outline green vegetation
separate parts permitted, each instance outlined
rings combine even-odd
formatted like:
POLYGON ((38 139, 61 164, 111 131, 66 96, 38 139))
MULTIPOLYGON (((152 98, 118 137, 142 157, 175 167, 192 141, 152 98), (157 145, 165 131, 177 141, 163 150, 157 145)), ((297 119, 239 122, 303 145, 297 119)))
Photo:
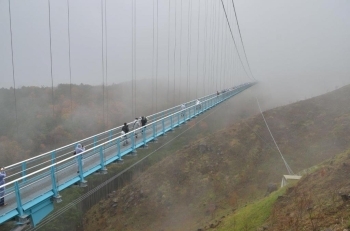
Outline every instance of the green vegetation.
POLYGON ((262 199, 237 210, 231 215, 225 218, 222 223, 217 229, 217 231, 230 231, 234 230, 251 231, 255 231, 265 223, 270 216, 273 209, 273 206, 278 197, 284 194, 287 188, 283 188, 279 190, 270 194, 269 196, 262 199))
MULTIPOLYGON (((114 182, 53 222, 42 230, 141 230, 145 231, 162 230, 237 230, 253 230, 267 224, 270 230, 288 230, 288 224, 303 230, 316 230, 320 227, 330 227, 335 220, 348 219, 350 216, 336 192, 346 190, 346 175, 350 170, 349 151, 335 157, 335 155, 350 148, 350 109, 348 105, 350 98, 350 85, 329 94, 263 112, 288 163, 296 173, 321 163, 317 168, 312 168, 300 182, 286 191, 280 190, 263 199, 267 184, 279 182, 286 171, 260 115, 246 119, 241 117, 243 110, 248 115, 256 112, 255 101, 243 94, 231 101, 225 102, 221 110, 204 120, 197 123, 201 116, 189 122, 166 137, 160 137, 158 144, 150 144, 150 149, 139 149, 137 157, 125 159, 124 165, 108 165, 108 174, 104 176, 92 176, 88 178, 88 188, 82 190, 78 188, 69 189, 63 193, 64 203, 68 203, 80 195, 100 184, 159 147, 188 127, 194 127, 160 150, 114 182), (236 211, 226 216, 227 211, 236 211), (70 227, 64 221, 70 221, 70 227), (221 217, 225 213, 226 218, 221 217)), ((21 153, 21 150, 29 150, 33 155, 35 150, 52 148, 52 138, 67 142, 79 137, 84 137, 103 128, 101 111, 91 98, 87 100, 84 96, 87 91, 93 99, 93 87, 82 86, 79 106, 75 107, 71 114, 62 113, 58 122, 62 124, 60 129, 47 123, 39 126, 33 136, 43 144, 33 149, 25 143, 18 142, 15 136, 0 137, 8 143, 1 151, 21 153), (85 101, 86 107, 98 112, 96 117, 89 117, 89 110, 80 110, 85 101)), ((122 115, 129 113, 127 103, 117 98, 120 102, 114 109, 122 115)), ((115 120, 112 124, 120 124, 124 118, 112 113, 115 120)), ((144 106, 147 115, 147 105, 139 104, 144 106)), ((62 203, 55 208, 64 207, 62 203)), ((122 89, 115 94, 122 94, 122 89)), ((345 221, 341 227, 346 227, 345 221)), ((46 118, 50 118, 49 111, 46 118)))
MULTIPOLYGON (((193 142, 149 167, 133 179, 132 183, 118 190, 112 196, 101 201, 99 205, 93 206, 86 214, 83 226, 85 230, 139 230, 141 226, 143 231, 164 230, 208 230, 224 228, 228 230, 253 230, 267 222, 269 230, 288 230, 288 227, 300 227, 300 230, 315 230, 320 224, 317 210, 311 210, 313 204, 321 207, 323 200, 338 207, 340 202, 334 191, 343 187, 343 183, 332 185, 333 178, 328 179, 328 170, 324 167, 314 168, 306 174, 321 176, 323 181, 328 180, 327 184, 322 186, 322 180, 315 184, 312 178, 305 177, 310 181, 301 180, 297 185, 301 182, 307 182, 305 188, 293 187, 284 194, 282 190, 261 201, 269 183, 280 182, 282 175, 287 172, 263 122, 260 114, 212 133, 193 142), (249 202, 248 206, 241 211, 237 210, 237 214, 228 221, 221 218, 229 212, 249 202), (286 207, 288 211, 279 213, 286 207), (258 200, 258 204, 249 204, 258 200), (111 207, 115 202, 117 202, 116 207, 111 207), (302 208, 296 215, 297 208, 302 208)), ((350 85, 325 95, 267 111, 264 114, 287 161, 295 172, 300 172, 324 161, 349 148, 350 144, 350 137, 342 127, 348 128, 350 109, 347 105, 350 98, 350 85)), ((249 100, 240 97, 240 101, 245 103, 244 110, 250 105, 249 100)), ((329 220, 341 220, 339 216, 329 220)), ((234 111, 241 112, 238 106, 234 111)), ((349 216, 344 212, 344 218, 349 216)), ((331 223, 324 223, 324 227, 331 223)))

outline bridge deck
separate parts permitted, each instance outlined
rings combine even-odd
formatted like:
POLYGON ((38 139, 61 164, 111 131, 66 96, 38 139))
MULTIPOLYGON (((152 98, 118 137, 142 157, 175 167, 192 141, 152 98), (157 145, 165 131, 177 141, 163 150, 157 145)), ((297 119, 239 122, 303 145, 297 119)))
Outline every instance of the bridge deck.
POLYGON ((235 95, 254 84, 248 83, 234 88, 218 96, 215 94, 201 98, 201 108, 195 105, 194 101, 186 103, 186 109, 182 111, 179 106, 160 112, 154 115, 148 116, 148 122, 145 128, 140 128, 132 131, 127 134, 127 138, 128 144, 123 145, 125 137, 120 136, 121 127, 114 128, 106 132, 93 136, 58 149, 21 162, 10 166, 6 167, 8 176, 6 180, 5 200, 8 205, 0 208, 0 224, 16 216, 22 216, 31 215, 31 208, 43 201, 53 197, 57 197, 60 191, 76 183, 83 184, 86 177, 98 171, 104 170, 105 166, 111 163, 122 159, 122 157, 130 153, 161 135, 201 113, 215 106, 225 100, 235 95), (75 145, 79 142, 85 144, 86 151, 76 156, 72 155, 75 145), (137 139, 134 134, 138 134, 137 139))

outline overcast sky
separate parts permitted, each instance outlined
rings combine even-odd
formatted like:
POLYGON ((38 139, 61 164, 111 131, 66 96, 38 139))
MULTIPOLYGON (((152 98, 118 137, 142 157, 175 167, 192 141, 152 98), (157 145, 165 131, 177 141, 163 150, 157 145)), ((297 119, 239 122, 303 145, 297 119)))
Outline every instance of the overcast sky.
MULTIPOLYGON (((291 1, 277 0, 234 0, 245 47, 251 69, 256 79, 267 86, 287 85, 305 89, 309 87, 330 90, 350 82, 350 0, 295 0, 291 1)), ((170 0, 170 28, 169 25, 169 0, 158 0, 158 40, 155 26, 155 43, 153 43, 153 8, 155 0, 136 0, 136 79, 155 77, 156 55, 153 57, 153 44, 158 45, 158 78, 176 78, 176 84, 186 81, 188 75, 194 84, 198 74, 200 81, 207 81, 209 75, 216 76, 226 75, 225 79, 234 78, 235 84, 249 80, 241 66, 231 38, 220 0, 192 0, 191 23, 190 31, 188 27, 190 0, 170 0)), ((50 42, 49 35, 48 0, 11 0, 14 60, 16 87, 27 86, 51 86, 50 42)), ((96 85, 103 83, 102 62, 102 36, 101 1, 93 0, 70 0, 70 18, 72 82, 78 84, 82 83, 96 85)), ((107 80, 109 84, 131 80, 132 28, 132 1, 106 0, 107 34, 107 48, 104 34, 104 56, 107 50, 107 80)), ((63 0, 51 0, 52 56, 54 85, 71 82, 69 72, 67 2, 63 0)), ((13 87, 8 0, 0 0, 0 87, 13 87)), ((225 5, 240 55, 247 70, 245 59, 234 18, 232 3, 228 0, 223 0, 225 5)), ((157 21, 157 11, 155 11, 155 24, 157 21)))

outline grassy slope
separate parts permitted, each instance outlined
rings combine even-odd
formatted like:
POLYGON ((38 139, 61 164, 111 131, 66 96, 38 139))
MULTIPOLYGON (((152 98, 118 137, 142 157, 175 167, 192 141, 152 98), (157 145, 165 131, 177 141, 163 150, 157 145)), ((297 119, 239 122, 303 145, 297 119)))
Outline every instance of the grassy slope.
POLYGON ((286 187, 272 193, 267 197, 256 202, 248 205, 236 211, 231 215, 226 218, 224 217, 220 220, 220 224, 218 225, 216 230, 221 231, 244 230, 256 230, 256 228, 262 226, 270 215, 273 209, 273 204, 277 201, 278 197, 284 194, 286 187))
POLYGON ((315 171, 307 174, 298 182, 290 186, 283 188, 267 197, 238 210, 226 217, 221 218, 219 224, 214 230, 219 231, 238 230, 263 230, 264 227, 271 231, 288 230, 323 230, 342 231, 350 228, 350 200, 343 200, 341 195, 349 195, 350 191, 348 176, 350 172, 350 148, 349 150, 339 154, 317 166, 315 171))
MULTIPOLYGON (((263 197, 268 182, 279 182, 282 174, 286 174, 286 170, 277 152, 273 147, 271 140, 263 122, 261 116, 255 116, 195 142, 156 164, 134 180, 132 184, 120 190, 110 199, 106 199, 89 211, 84 227, 87 230, 192 230, 198 228, 210 227, 214 220, 219 218, 245 203, 263 197), (114 208, 110 205, 114 203, 118 203, 114 208)), ((350 109, 347 105, 350 98, 350 85, 334 92, 318 97, 268 111, 264 114, 289 164, 295 172, 309 167, 333 156, 337 153, 348 148, 350 124, 350 109)))

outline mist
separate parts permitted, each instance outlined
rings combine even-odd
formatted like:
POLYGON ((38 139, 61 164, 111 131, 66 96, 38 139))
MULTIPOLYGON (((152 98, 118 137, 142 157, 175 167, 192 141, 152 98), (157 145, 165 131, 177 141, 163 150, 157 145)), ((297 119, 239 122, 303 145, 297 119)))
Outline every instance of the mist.
MULTIPOLYGON (((50 142, 61 130, 57 126, 62 125, 69 139, 78 139, 130 121, 136 116, 149 115, 184 102, 245 82, 258 81, 257 85, 248 90, 253 99, 248 104, 255 104, 255 96, 259 99, 264 110, 320 95, 350 83, 350 30, 350 3, 344 0, 335 2, 323 1, 271 1, 262 3, 258 1, 234 1, 247 57, 246 61, 231 1, 223 0, 230 28, 227 22, 221 2, 209 1, 157 1, 148 0, 132 2, 118 1, 66 1, 51 0, 49 9, 48 1, 36 0, 23 1, 12 0, 10 9, 7 1, 0 1, 0 67, 1 73, 0 88, 16 89, 17 105, 13 93, 5 91, 0 101, 3 106, 2 114, 4 131, 2 135, 12 137, 17 132, 28 149, 43 152, 55 146, 38 147, 40 141, 50 142), (35 140, 26 140, 36 128, 41 131, 50 131, 49 136, 35 140), (50 37, 52 46, 52 60, 50 52, 50 37), (235 41, 231 38, 230 27, 235 41), (71 131, 73 123, 76 131, 71 131)), ((247 103, 244 99, 236 113, 250 115, 257 113, 256 109, 242 109, 247 103)), ((65 139, 57 139, 56 146, 69 141, 65 139)), ((220 121, 230 121, 230 116, 220 121)))
MULTIPOLYGON (((119 83, 132 80, 132 2, 112 1, 99 2, 95 1, 69 1, 71 62, 71 77, 69 71, 68 14, 66 1, 50 0, 51 8, 52 48, 52 82, 51 71, 48 2, 36 0, 24 1, 15 0, 11 2, 14 69, 14 76, 17 88, 25 86, 56 86, 61 83, 86 84, 95 85, 119 83)), ((350 82, 350 30, 350 3, 345 0, 335 1, 269 1, 263 3, 259 1, 235 1, 236 10, 247 55, 253 75, 273 98, 290 97, 287 101, 293 101, 321 94, 350 82)), ((190 1, 160 1, 158 6, 149 0, 136 2, 136 25, 135 80, 156 78, 168 81, 177 88, 187 88, 187 81, 190 86, 205 84, 209 86, 207 92, 248 81, 252 81, 239 37, 232 6, 230 1, 224 1, 227 13, 243 66, 240 61, 232 41, 221 4, 210 1, 190 1)), ((8 88, 13 86, 10 26, 8 1, 0 1, 0 29, 2 33, 0 37, 0 68, 1 72, 0 87, 8 88)), ((136 91, 144 90, 136 81, 136 91)))

